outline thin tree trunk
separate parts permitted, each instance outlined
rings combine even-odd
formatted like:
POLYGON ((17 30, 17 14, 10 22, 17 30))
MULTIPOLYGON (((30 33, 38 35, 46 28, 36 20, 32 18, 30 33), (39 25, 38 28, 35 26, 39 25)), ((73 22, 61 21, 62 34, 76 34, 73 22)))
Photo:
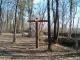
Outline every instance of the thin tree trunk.
MULTIPOLYGON (((29 35, 31 38, 31 22, 29 22, 29 35)), ((30 16, 31 17, 30 14, 31 13, 27 13, 29 14, 29 19, 30 21, 31 19, 30 16)))
POLYGON ((62 15, 62 29, 61 33, 63 34, 64 30, 63 32, 63 28, 64 26, 63 27, 64 23, 64 18, 65 12, 64 11, 65 7, 64 9, 64 2, 62 8, 63 8, 62 15))
POLYGON ((19 30, 21 34, 22 32, 22 12, 21 14, 22 10, 19 11, 21 11, 19 15, 19 30))
POLYGON ((69 38, 71 38, 72 26, 72 0, 71 0, 70 5, 70 23, 69 27, 70 29, 69 34, 69 38))
POLYGON ((64 26, 65 14, 65 2, 63 0, 62 5, 62 30, 61 32, 63 35, 64 31, 64 26))
POLYGON ((58 34, 57 36, 59 28, 58 25, 59 27, 58 23, 59 22, 58 19, 59 21, 58 15, 58 0, 56 0, 56 17, 54 19, 54 43, 57 43, 58 34))
POLYGON ((1 6, 2 4, 2 0, 1 0, 0 7, 0 34, 1 36, 2 26, 2 18, 1 13, 2 15, 2 10, 1 6))
POLYGON ((24 20, 22 15, 22 37, 24 34, 24 20))
POLYGON ((12 30, 11 20, 10 23, 10 34, 12 30))
POLYGON ((47 4, 48 16, 48 50, 52 50, 51 47, 51 31, 50 20, 50 0, 47 0, 47 4))
POLYGON ((58 43, 59 31, 59 16, 56 18, 58 18, 57 27, 57 42, 55 43, 58 43))
POLYGON ((78 43, 78 39, 77 41, 76 36, 79 24, 79 19, 78 19, 76 31, 75 38, 75 46, 77 50, 79 46, 78 43))
POLYGON ((73 15, 73 29, 72 29, 74 33, 74 25, 75 21, 74 23, 76 12, 78 11, 75 11, 73 15))
MULTIPOLYGON (((8 32, 8 10, 7 10, 7 25, 6 25, 6 31, 8 32)), ((8 9, 8 8, 7 8, 8 9)))
POLYGON ((17 13, 17 9, 18 1, 20 0, 17 0, 17 2, 15 12, 15 18, 14 27, 14 31, 13 42, 15 42, 16 38, 16 31, 17 19, 16 17, 17 13))
MULTIPOLYGON (((28 0, 29 5, 28 6, 28 12, 29 20, 31 20, 31 19, 32 7, 30 9, 30 0, 28 0)), ((31 22, 29 22, 29 35, 31 38, 31 22)))
POLYGON ((57 39, 56 28, 56 19, 54 17, 54 36, 53 41, 55 44, 57 39))
POLYGON ((20 24, 20 20, 18 18, 17 22, 17 26, 16 33, 20 33, 20 28, 19 30, 20 24))
POLYGON ((54 30, 53 39, 53 44, 55 42, 56 36, 56 19, 55 21, 56 17, 56 14, 53 7, 53 0, 52 1, 52 8, 53 12, 54 24, 54 28, 53 32, 54 30))
POLYGON ((59 18, 58 11, 58 7, 59 5, 58 0, 56 1, 57 7, 57 8, 56 12, 57 10, 56 14, 57 26, 57 39, 56 43, 58 43, 58 39, 59 33, 59 18))

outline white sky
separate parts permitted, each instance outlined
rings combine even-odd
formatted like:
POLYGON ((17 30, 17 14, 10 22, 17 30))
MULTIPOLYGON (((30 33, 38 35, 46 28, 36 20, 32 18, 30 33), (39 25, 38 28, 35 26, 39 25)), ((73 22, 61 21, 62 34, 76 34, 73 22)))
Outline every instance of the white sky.
POLYGON ((35 4, 40 2, 42 0, 34 0, 34 2, 35 4))

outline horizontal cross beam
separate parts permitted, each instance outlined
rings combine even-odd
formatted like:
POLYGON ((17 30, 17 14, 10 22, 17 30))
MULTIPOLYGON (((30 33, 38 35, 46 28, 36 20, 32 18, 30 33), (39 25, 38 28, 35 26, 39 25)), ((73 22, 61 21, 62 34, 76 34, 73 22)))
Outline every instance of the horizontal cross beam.
POLYGON ((38 22, 48 22, 48 20, 38 20, 37 18, 34 20, 30 20, 27 22, 35 22, 36 24, 36 48, 38 48, 39 44, 39 37, 38 39, 39 35, 38 26, 38 22))
POLYGON ((48 20, 30 20, 27 22, 48 22, 48 20))

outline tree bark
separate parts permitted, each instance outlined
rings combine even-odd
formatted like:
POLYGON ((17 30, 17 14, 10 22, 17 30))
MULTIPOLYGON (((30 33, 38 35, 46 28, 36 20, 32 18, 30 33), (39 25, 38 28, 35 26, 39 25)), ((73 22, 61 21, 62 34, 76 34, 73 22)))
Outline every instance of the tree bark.
POLYGON ((6 28, 6 32, 8 32, 8 7, 7 9, 7 23, 6 28))
POLYGON ((70 5, 70 21, 69 30, 70 28, 69 33, 69 38, 71 38, 72 26, 72 0, 71 0, 70 5))
POLYGON ((0 34, 1 36, 2 26, 2 16, 1 13, 2 15, 2 10, 1 6, 2 4, 2 0, 1 0, 0 7, 0 34))
POLYGON ((76 39, 77 35, 76 37, 76 34, 78 34, 78 30, 79 22, 80 19, 78 18, 77 26, 75 34, 75 43, 75 47, 77 50, 79 46, 78 41, 78 39, 76 39))
POLYGON ((48 14, 47 17, 48 15, 48 50, 52 50, 51 47, 51 31, 50 20, 50 0, 47 0, 47 8, 48 12, 47 10, 48 14))
POLYGON ((62 6, 62 26, 61 33, 63 34, 64 33, 63 28, 64 30, 64 26, 65 14, 65 3, 63 1, 62 6))
POLYGON ((22 37, 24 34, 24 20, 22 15, 22 37))
POLYGON ((58 35, 59 26, 59 22, 58 9, 58 0, 56 0, 56 17, 54 19, 54 39, 53 37, 54 41, 52 42, 57 43, 58 35))
POLYGON ((17 9, 18 1, 20 0, 17 0, 17 2, 15 12, 15 16, 14 27, 14 31, 13 42, 15 42, 16 38, 16 32, 17 20, 16 16, 17 14, 17 9))
MULTIPOLYGON (((28 0, 28 14, 29 20, 31 20, 32 8, 32 6, 30 6, 30 0, 28 0), (30 9, 30 7, 31 7, 31 8, 30 9)), ((29 22, 29 36, 30 38, 32 34, 31 33, 31 22, 29 22)))

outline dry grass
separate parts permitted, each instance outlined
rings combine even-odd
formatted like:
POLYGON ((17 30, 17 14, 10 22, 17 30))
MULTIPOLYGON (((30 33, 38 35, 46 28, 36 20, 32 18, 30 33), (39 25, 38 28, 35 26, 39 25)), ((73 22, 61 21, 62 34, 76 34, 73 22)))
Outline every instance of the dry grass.
POLYGON ((16 43, 13 44, 12 42, 13 38, 13 34, 9 33, 2 33, 4 34, 0 35, 0 60, 80 60, 80 53, 75 51, 76 50, 66 47, 56 44, 52 45, 52 50, 50 53, 47 49, 47 45, 46 42, 45 42, 41 40, 39 42, 39 47, 37 50, 35 47, 35 38, 23 37, 22 38, 21 34, 17 34, 16 37, 16 43))

